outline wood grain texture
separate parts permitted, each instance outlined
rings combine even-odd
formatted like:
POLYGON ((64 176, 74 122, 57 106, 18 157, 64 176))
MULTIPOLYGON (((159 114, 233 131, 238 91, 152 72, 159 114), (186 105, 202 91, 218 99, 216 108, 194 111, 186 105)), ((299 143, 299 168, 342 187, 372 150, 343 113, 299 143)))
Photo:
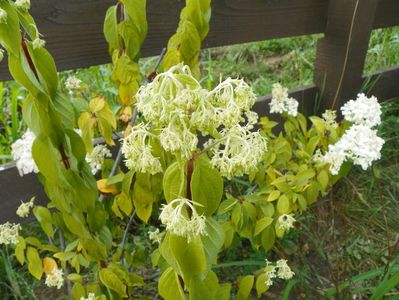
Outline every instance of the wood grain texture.
POLYGON ((322 96, 322 110, 328 108, 335 109, 341 106, 342 102, 348 99, 353 98, 360 89, 362 82, 362 77, 365 59, 367 54, 368 44, 374 21, 374 17, 379 0, 335 0, 330 2, 328 14, 327 26, 325 32, 325 37, 319 40, 317 46, 317 51, 314 75, 315 84, 323 91, 322 96))

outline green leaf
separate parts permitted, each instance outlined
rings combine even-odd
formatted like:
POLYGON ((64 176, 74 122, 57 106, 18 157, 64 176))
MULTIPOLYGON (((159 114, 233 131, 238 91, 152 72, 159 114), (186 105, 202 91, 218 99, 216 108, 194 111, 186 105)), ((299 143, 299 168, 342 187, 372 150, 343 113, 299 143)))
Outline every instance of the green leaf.
POLYGON ((252 275, 248 275, 243 277, 242 277, 239 283, 239 289, 237 295, 237 300, 246 300, 250 299, 250 295, 252 288, 254 284, 254 276, 252 275))
POLYGON ((201 279, 199 276, 193 277, 195 278, 191 279, 190 286, 190 300, 203 300, 216 299, 216 295, 219 287, 217 275, 212 271, 209 271, 206 276, 205 279, 201 279))
POLYGON ((75 282, 72 288, 72 294, 74 299, 81 299, 82 297, 85 298, 86 294, 85 290, 83 286, 80 282, 75 282))
POLYGON ((286 214, 290 212, 290 202, 287 196, 283 194, 283 196, 282 194, 278 200, 277 204, 277 208, 278 212, 282 214, 286 214))
POLYGON ((43 230, 49 237, 54 238, 54 231, 52 223, 53 223, 53 219, 51 213, 46 207, 40 206, 35 206, 33 209, 33 213, 40 224, 43 230))
POLYGON ((133 209, 132 201, 131 200, 129 196, 128 196, 123 192, 121 193, 115 197, 115 200, 117 204, 121 211, 122 211, 128 216, 132 213, 133 209))
POLYGON ((91 152, 93 148, 93 140, 94 134, 93 123, 93 119, 91 114, 87 112, 83 112, 80 116, 78 120, 78 125, 82 132, 82 138, 85 144, 86 148, 88 152, 91 152))
POLYGON ((221 300, 230 300, 231 298, 231 284, 229 283, 222 283, 224 284, 220 284, 218 289, 216 299, 221 300))
POLYGON ((278 190, 273 190, 269 195, 267 201, 270 202, 274 201, 278 199, 280 195, 280 191, 278 190))
POLYGON ((162 274, 159 280, 158 285, 159 294, 166 300, 186 300, 187 298, 181 285, 180 282, 178 275, 173 269, 172 267, 168 267, 162 274))
POLYGON ((27 250, 28 269, 31 274, 38 280, 40 280, 42 276, 43 272, 42 262, 39 255, 37 250, 36 249, 32 247, 28 247, 27 250))
POLYGON ((85 224, 84 219, 81 215, 80 217, 77 212, 71 213, 73 214, 65 213, 63 215, 63 219, 69 231, 78 236, 79 237, 86 238, 90 237, 90 234, 85 224))
POLYGON ((258 297, 259 298, 260 298, 262 294, 268 290, 269 288, 265 283, 268 278, 266 277, 268 277, 266 273, 263 273, 259 275, 256 280, 256 289, 258 297))
POLYGON ((317 176, 317 179, 321 186, 324 192, 328 187, 329 181, 329 177, 328 172, 324 169, 322 169, 317 176))
POLYGON ((273 222, 273 218, 269 217, 265 217, 257 221, 255 227, 254 236, 258 235, 259 234, 267 227, 273 222))
POLYGON ((19 19, 16 11, 13 5, 12 5, 7 1, 0 1, 0 8, 4 10, 7 14, 7 18, 6 23, 0 23, 0 43, 11 55, 18 56, 20 45, 22 39, 21 36, 19 24, 19 19))
POLYGON ((266 228, 262 233, 261 237, 261 241, 262 245, 266 251, 270 250, 273 246, 275 241, 275 232, 273 226, 268 226, 270 227, 266 227, 266 228))
POLYGON ((223 228, 217 221, 212 218, 208 218, 206 221, 206 230, 207 234, 201 237, 207 260, 209 267, 216 262, 217 255, 222 248, 225 240, 225 233, 223 228))
POLYGON ((126 292, 126 286, 114 272, 107 268, 106 268, 99 270, 99 276, 102 283, 108 288, 116 292, 119 296, 123 297, 127 297, 128 296, 126 292))
POLYGON ((109 7, 109 8, 106 13, 103 30, 104 31, 104 35, 107 42, 109 44, 110 50, 119 49, 119 40, 117 28, 117 5, 116 5, 109 7))
POLYGON ((186 238, 181 237, 170 234, 169 237, 169 245, 173 255, 176 261, 176 263, 183 278, 185 283, 190 283, 191 279, 195 276, 199 275, 207 270, 207 264, 206 257, 203 244, 200 238, 198 237, 188 243, 186 238))
POLYGON ((147 223, 151 215, 152 211, 152 205, 154 201, 154 196, 151 189, 151 175, 147 174, 143 174, 139 173, 140 174, 136 174, 136 180, 134 184, 133 195, 133 200, 137 215, 140 219, 147 223))
POLYGON ((183 166, 176 162, 173 162, 166 170, 163 179, 163 188, 164 196, 167 202, 170 202, 177 198, 181 197, 185 197, 186 178, 183 166))
POLYGON ((377 287, 370 299, 370 300, 374 300, 383 299, 385 294, 386 294, 391 290, 398 286, 399 284, 399 273, 397 273, 393 275, 387 280, 382 281, 377 287))
POLYGON ((192 176, 190 185, 191 189, 192 199, 194 202, 200 204, 196 206, 198 213, 208 216, 212 215, 216 211, 219 206, 223 193, 223 180, 219 172, 213 168, 210 163, 208 158, 204 156, 200 156, 199 158, 194 161, 194 170, 192 176))
POLYGON ((24 239, 20 236, 17 237, 18 241, 18 242, 15 248, 15 255, 18 261, 21 265, 23 265, 25 261, 25 254, 26 244, 24 239))

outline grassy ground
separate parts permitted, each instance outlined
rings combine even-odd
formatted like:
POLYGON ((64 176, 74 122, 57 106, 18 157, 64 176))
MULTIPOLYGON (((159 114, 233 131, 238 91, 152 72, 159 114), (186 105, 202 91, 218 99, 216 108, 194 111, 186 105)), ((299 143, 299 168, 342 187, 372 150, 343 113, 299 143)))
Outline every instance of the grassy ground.
MULTIPOLYGON (((301 226, 300 230, 294 231, 277 246, 288 252, 290 261, 296 273, 295 279, 285 286, 274 286, 268 296, 272 299, 323 299, 324 292, 330 288, 338 289, 338 297, 333 290, 329 292, 337 299, 369 299, 371 290, 386 278, 390 278, 391 269, 385 266, 397 265, 399 228, 399 154, 399 102, 392 101, 384 104, 384 121, 380 130, 381 134, 387 141, 384 147, 382 159, 369 171, 353 170, 348 178, 341 182, 299 219, 301 226)), ((211 88, 218 82, 220 77, 243 77, 252 84, 256 93, 262 95, 269 93, 272 84, 278 81, 291 88, 312 83, 316 39, 320 36, 306 36, 300 37, 224 47, 202 51, 203 84, 211 88)), ((0 252, 0 299, 38 299, 58 298, 53 295, 44 294, 43 283, 36 283, 16 266, 15 260, 9 255, 10 250, 2 248, 0 252)), ((9 146, 24 130, 24 126, 20 119, 20 104, 23 93, 12 82, 1 85, 0 144, 0 163, 10 159, 9 146)), ((369 73, 381 68, 399 64, 399 27, 390 29, 378 30, 373 33, 367 58, 365 73, 369 73)), ((76 71, 76 76, 89 83, 94 91, 106 91, 111 98, 115 93, 115 89, 107 79, 110 73, 109 65, 76 71)), ((226 260, 241 260, 258 261, 263 259, 263 253, 253 252, 248 243, 244 242, 224 255, 226 260)), ((251 272, 252 266, 221 267, 217 272, 227 278, 234 278, 238 275, 251 272)), ((143 69, 149 69, 154 61, 154 57, 142 61, 143 69)), ((391 299, 399 299, 399 295, 393 290, 391 299)), ((61 76, 68 77, 69 71, 61 76)))

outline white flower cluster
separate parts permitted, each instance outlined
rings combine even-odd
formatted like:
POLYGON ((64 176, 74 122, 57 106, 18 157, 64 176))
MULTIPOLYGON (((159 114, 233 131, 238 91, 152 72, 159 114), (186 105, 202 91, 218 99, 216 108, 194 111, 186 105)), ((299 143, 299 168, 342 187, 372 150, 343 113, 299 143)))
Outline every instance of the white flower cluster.
POLYGON ((33 197, 30 201, 25 203, 21 201, 22 202, 20 206, 18 208, 16 212, 17 215, 22 218, 26 218, 29 214, 31 209, 34 205, 34 202, 35 198, 33 197))
POLYGON ((65 86, 70 92, 75 90, 80 89, 82 82, 81 80, 74 76, 70 76, 66 79, 65 84, 65 86))
POLYGON ((14 224, 7 222, 5 223, 0 225, 0 245, 3 244, 7 245, 12 244, 16 245, 18 242, 19 231, 22 227, 18 224, 14 224))
POLYGON ((162 241, 164 234, 164 232, 160 232, 160 230, 158 228, 153 231, 149 231, 148 234, 149 234, 149 238, 154 244, 156 243, 160 244, 162 241))
POLYGON ((7 22, 7 16, 8 16, 6 11, 4 9, 0 8, 0 24, 6 24, 7 22))
POLYGON ((172 201, 168 205, 163 204, 162 211, 159 217, 162 223, 166 226, 166 230, 170 232, 175 235, 179 236, 186 237, 188 242, 200 235, 207 235, 206 228, 206 220, 205 216, 198 214, 192 202, 188 199, 183 198, 179 198, 172 201))
POLYGON ((270 103, 269 102, 270 109, 270 113, 278 113, 280 114, 285 112, 289 115, 293 116, 293 117, 297 116, 298 112, 298 101, 293 98, 289 97, 288 93, 288 89, 284 87, 280 84, 279 83, 275 83, 272 88, 272 99, 270 103))
POLYGON ((87 298, 83 297, 80 298, 80 300, 94 300, 96 296, 95 297, 95 293, 89 293, 87 298))
POLYGON ((38 169, 33 159, 32 154, 32 146, 35 139, 36 138, 33 132, 27 130, 23 135, 21 139, 19 139, 12 144, 11 151, 13 158, 16 162, 16 166, 19 172, 20 176, 30 173, 35 172, 33 173, 38 173, 38 169))
POLYGON ((262 159, 267 149, 267 144, 265 139, 257 132, 251 132, 248 126, 244 127, 237 124, 234 127, 222 129, 220 141, 214 140, 210 140, 207 144, 217 143, 216 147, 210 149, 213 154, 211 161, 212 165, 220 170, 220 173, 227 178, 230 179, 234 176, 241 176, 245 174, 249 174, 257 170, 257 166, 262 159))
POLYGON ((288 280, 292 278, 295 274, 290 268, 287 263, 287 260, 282 259, 278 260, 274 266, 266 259, 266 265, 267 265, 265 269, 266 278, 265 285, 269 287, 273 285, 273 279, 277 277, 284 280, 288 280))
POLYGON ((33 50, 34 49, 39 49, 44 47, 46 43, 45 40, 42 39, 38 37, 32 41, 33 50))
POLYGON ((63 286, 64 282, 64 274, 62 269, 59 269, 56 267, 55 266, 52 270, 51 274, 47 275, 46 277, 45 284, 49 287, 57 287, 57 289, 59 289, 63 286))
POLYGON ((143 173, 147 173, 154 174, 158 173, 162 171, 162 167, 159 158, 153 156, 152 151, 152 147, 150 142, 150 138, 154 135, 150 133, 147 125, 140 124, 133 127, 131 132, 123 141, 122 148, 122 152, 126 158, 125 163, 127 167, 131 170, 137 171, 143 173))
POLYGON ((104 145, 96 145, 93 149, 91 153, 87 153, 85 160, 89 165, 91 169, 92 174, 94 175, 99 171, 101 170, 105 160, 105 158, 109 158, 113 156, 112 155, 109 149, 104 145))
POLYGON ((336 121, 336 111, 334 110, 326 110, 322 115, 323 118, 328 126, 331 126, 332 128, 336 128, 338 127, 338 123, 336 121))
POLYGON ((292 228, 294 228, 294 224, 296 221, 292 214, 284 214, 280 216, 279 215, 278 221, 280 230, 284 231, 285 232, 289 231, 292 228))
POLYGON ((357 100, 350 100, 341 108, 346 120, 354 123, 344 134, 337 143, 329 146, 327 153, 323 156, 323 162, 330 164, 330 174, 337 175, 342 165, 345 161, 350 160, 356 165, 360 165, 364 171, 371 165, 373 161, 380 159, 382 147, 384 143, 383 139, 377 136, 377 131, 371 128, 381 123, 381 109, 376 97, 367 98, 364 94, 359 94, 357 100))
POLYGON ((213 161, 214 166, 220 169, 223 174, 229 177, 247 174, 254 170, 267 149, 265 139, 257 132, 250 131, 258 119, 257 113, 249 111, 257 99, 251 89, 243 80, 229 78, 210 91, 203 89, 200 84, 192 75, 188 66, 178 65, 159 75, 150 83, 140 88, 136 96, 138 110, 150 124, 146 126, 139 125, 132 128, 131 134, 124 139, 122 150, 125 155, 127 168, 142 172, 149 172, 153 174, 162 171, 159 159, 152 154, 151 139, 158 139, 163 149, 175 155, 178 160, 185 161, 190 159, 197 148, 198 142, 197 133, 214 137, 213 145, 220 143, 218 149, 214 151, 215 157, 213 161), (146 162, 144 156, 149 160, 149 166, 143 167, 146 162), (245 127, 239 124, 246 123, 245 127))
POLYGON ((31 6, 30 0, 16 0, 15 2, 15 6, 18 8, 20 8, 24 10, 29 10, 30 8, 30 4, 31 6))
POLYGON ((377 98, 373 96, 369 98, 364 94, 358 94, 357 99, 348 101, 341 109, 343 115, 346 120, 353 123, 357 125, 364 125, 371 128, 381 123, 381 107, 379 103, 377 98))

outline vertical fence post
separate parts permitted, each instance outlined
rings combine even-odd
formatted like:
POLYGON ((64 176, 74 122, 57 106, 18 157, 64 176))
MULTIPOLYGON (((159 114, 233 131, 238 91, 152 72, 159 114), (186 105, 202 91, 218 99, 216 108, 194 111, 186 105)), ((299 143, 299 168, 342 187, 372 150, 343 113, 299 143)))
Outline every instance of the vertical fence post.
POLYGON ((317 47, 314 79, 315 83, 319 89, 321 104, 319 109, 323 110, 328 108, 337 109, 344 102, 354 97, 360 89, 362 84, 362 75, 370 37, 373 26, 375 13, 379 0, 330 0, 329 5, 325 36, 318 41, 317 47))

